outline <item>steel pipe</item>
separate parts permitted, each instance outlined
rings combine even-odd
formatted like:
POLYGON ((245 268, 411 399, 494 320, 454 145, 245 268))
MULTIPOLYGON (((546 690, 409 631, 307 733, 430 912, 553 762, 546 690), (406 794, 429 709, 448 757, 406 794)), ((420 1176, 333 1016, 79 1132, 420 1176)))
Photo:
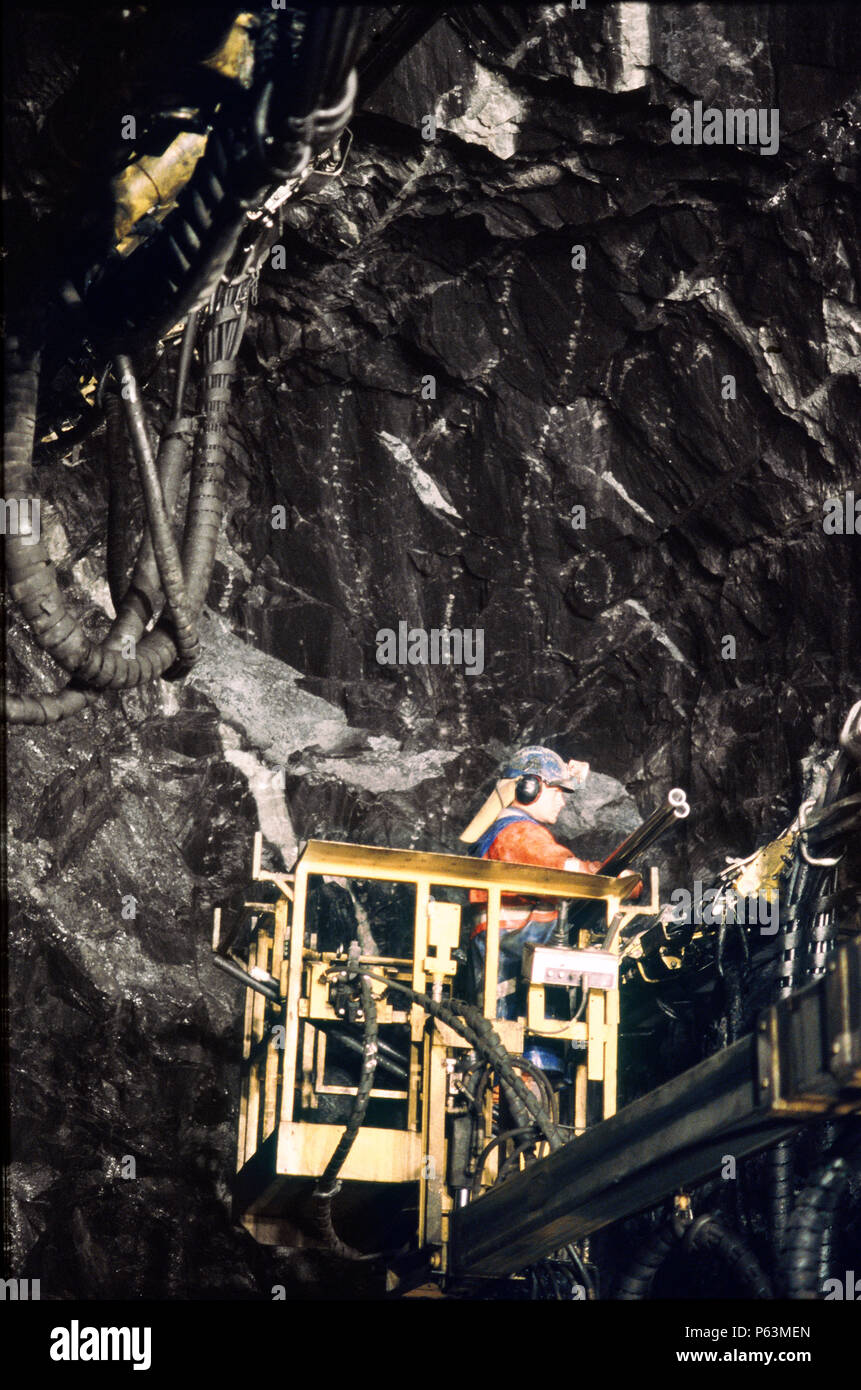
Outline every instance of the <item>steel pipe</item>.
POLYGON ((685 792, 680 788, 673 788, 668 793, 665 803, 655 809, 648 818, 627 837, 601 864, 598 873, 614 876, 628 867, 633 859, 652 844, 677 820, 685 819, 691 813, 685 792))

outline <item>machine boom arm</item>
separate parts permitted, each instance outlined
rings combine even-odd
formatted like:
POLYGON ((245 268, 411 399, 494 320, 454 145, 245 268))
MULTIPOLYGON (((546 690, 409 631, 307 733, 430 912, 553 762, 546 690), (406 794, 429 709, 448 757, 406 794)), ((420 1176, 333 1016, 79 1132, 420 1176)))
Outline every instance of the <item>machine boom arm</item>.
POLYGON ((574 1240, 646 1208, 718 1171, 727 1152, 738 1159, 776 1143, 814 1115, 861 1114, 861 939, 853 940, 836 953, 822 979, 762 1013, 755 1032, 644 1096, 514 1178, 452 1215, 453 1271, 458 1274, 493 1276, 512 1273, 574 1240))

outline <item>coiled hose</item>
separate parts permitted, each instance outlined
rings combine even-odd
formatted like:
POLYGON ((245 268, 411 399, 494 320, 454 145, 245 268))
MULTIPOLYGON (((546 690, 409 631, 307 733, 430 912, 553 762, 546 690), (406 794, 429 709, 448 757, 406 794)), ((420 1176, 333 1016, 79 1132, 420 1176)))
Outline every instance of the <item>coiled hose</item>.
MULTIPOLYGON (((492 1026, 475 1007, 458 1000, 437 1001, 385 976, 375 974, 362 968, 352 956, 346 972, 359 977, 365 1022, 361 1072, 352 1113, 342 1136, 311 1196, 312 1219, 317 1233, 331 1251, 346 1259, 371 1259, 342 1242, 335 1231, 332 1215, 332 1201, 341 1187, 337 1179, 366 1114, 377 1061, 377 1013, 369 982, 373 980, 406 994, 429 1014, 442 1020, 467 1039, 476 1050, 486 1056, 497 1070, 513 1112, 526 1122, 514 1132, 519 1134, 538 1126, 552 1149, 560 1147, 565 1140, 548 1113, 523 1084, 515 1072, 505 1048, 492 1026)), ((329 973, 336 975, 343 973, 345 966, 335 965, 329 973)))
POLYGON ((816 1173, 800 1195, 789 1220, 782 1266, 782 1273, 786 1296, 792 1299, 816 1299, 821 1297, 823 1280, 828 1276, 830 1257, 830 1234, 839 1203, 847 1187, 852 1166, 844 1156, 838 1156, 831 1159, 816 1173))
POLYGON ((375 974, 361 967, 362 975, 408 996, 431 1016, 440 1019, 466 1039, 475 1050, 489 1061, 497 1071, 517 1128, 521 1129, 533 1124, 539 1129, 553 1152, 566 1142, 566 1137, 538 1098, 531 1093, 518 1075, 510 1055, 489 1020, 485 1018, 477 1007, 459 1000, 437 1001, 387 976, 375 974))
MULTIPOLYGON (((41 536, 34 546, 25 545, 22 536, 8 537, 7 568, 12 596, 18 600, 40 646, 81 682, 97 687, 127 688, 158 677, 174 665, 183 650, 164 618, 141 640, 132 658, 119 651, 122 640, 142 634, 147 618, 144 609, 123 605, 104 643, 91 643, 77 619, 67 610, 41 536)), ((184 581, 186 622, 195 622, 202 607, 211 576, 221 519, 225 464, 224 425, 230 394, 230 383, 246 320, 250 277, 218 286, 204 346, 204 429, 194 461, 180 575, 184 581)), ((4 456, 7 497, 26 497, 31 465, 39 360, 38 351, 26 351, 20 338, 7 339, 7 418, 4 456)), ((75 686, 52 696, 8 697, 5 716, 12 722, 43 724, 70 716, 92 701, 92 692, 75 686)), ((168 551, 154 551, 160 579, 168 564, 168 551)), ((126 358, 122 370, 131 371, 126 358)))
POLYGON ((673 1218, 651 1235, 637 1256, 630 1271, 622 1283, 618 1297, 624 1301, 644 1300, 649 1297, 657 1273, 672 1253, 681 1245, 688 1251, 716 1255, 726 1264, 741 1286, 744 1296, 756 1299, 769 1299, 773 1297, 772 1287, 756 1258, 743 1241, 710 1215, 703 1215, 686 1226, 673 1218))
MULTIPOLYGON (((198 308, 215 290, 213 328, 235 338, 211 356, 204 386, 205 417, 204 440, 193 474, 181 568, 178 562, 157 476, 163 471, 153 464, 138 402, 128 411, 151 522, 149 533, 158 572, 175 623, 171 632, 163 618, 129 658, 120 651, 124 639, 141 635, 143 613, 125 609, 103 643, 91 643, 78 620, 67 610, 41 538, 30 546, 21 535, 8 538, 7 563, 11 589, 42 648, 76 679, 58 695, 9 697, 4 706, 9 721, 42 724, 74 715, 92 701, 91 687, 127 688, 163 675, 179 657, 192 661, 198 647, 194 624, 208 588, 220 524, 225 453, 223 439, 230 384, 246 316, 228 296, 219 303, 225 272, 251 208, 259 206, 277 171, 294 177, 307 165, 314 147, 325 148, 347 123, 355 95, 355 74, 351 70, 335 106, 303 114, 297 131, 295 113, 287 117, 282 139, 267 135, 259 120, 261 105, 283 95, 270 82, 253 96, 257 108, 250 148, 246 93, 227 103, 176 206, 153 237, 126 261, 114 254, 90 283, 82 287, 89 339, 130 364, 130 350, 163 335, 186 311, 198 308)), ((6 501, 29 498, 44 322, 42 333, 14 332, 8 336, 4 487, 6 501)), ((310 56, 319 67, 330 27, 337 24, 354 43, 358 27, 336 7, 315 17, 310 56)), ((345 71, 351 55, 339 48, 319 70, 328 77, 345 71)), ((62 345, 63 322, 56 322, 56 340, 62 345)), ((78 330, 81 316, 75 313, 68 322, 78 330)))
POLYGON ((378 1029, 376 1005, 367 978, 359 976, 364 1022, 361 1071, 351 1114, 345 1129, 332 1155, 311 1196, 312 1220, 318 1234, 330 1250, 342 1258, 351 1260, 367 1258, 339 1239, 334 1227, 332 1212, 332 1202, 340 1187, 338 1176, 354 1143, 366 1115, 376 1069, 378 1052, 377 1041, 378 1029))

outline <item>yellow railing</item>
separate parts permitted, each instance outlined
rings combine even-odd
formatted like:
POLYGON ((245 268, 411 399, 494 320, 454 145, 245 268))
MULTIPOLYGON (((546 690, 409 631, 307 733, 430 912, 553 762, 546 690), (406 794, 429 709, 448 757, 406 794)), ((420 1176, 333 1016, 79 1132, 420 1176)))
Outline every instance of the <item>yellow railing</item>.
MULTIPOLYGON (((258 1195, 245 1203, 245 1213, 278 1211, 278 1184, 318 1174, 341 1131, 337 1125, 307 1123, 297 1118, 296 1105, 316 1104, 314 1093, 333 1089, 322 1085, 325 1028, 338 1020, 329 998, 328 968, 335 957, 307 945, 305 922, 309 879, 318 876, 409 885, 414 889, 412 958, 361 957, 370 970, 442 1000, 458 968, 452 954, 460 939, 461 906, 433 898, 439 889, 483 892, 487 901, 486 951, 482 1009, 511 1053, 522 1053, 526 1034, 564 1039, 586 1051, 575 1077, 575 1129, 586 1127, 586 1082, 603 1082, 603 1115, 616 1111, 618 989, 589 989, 584 1019, 565 1022, 545 1018, 544 986, 530 985, 526 1018, 497 1020, 500 913, 504 895, 552 901, 574 900, 602 905, 600 928, 592 935, 619 940, 619 925, 632 916, 657 909, 655 902, 634 907, 623 902, 632 880, 457 856, 316 840, 308 842, 290 875, 272 873, 261 868, 261 836, 255 836, 253 878, 278 886, 278 902, 247 904, 257 917, 257 929, 246 963, 278 981, 277 1002, 249 990, 246 1003, 243 1078, 237 1168, 252 1178, 258 1195)), ((429 1021, 423 1009, 406 997, 395 1005, 379 1001, 380 1021, 409 1024, 409 1076, 405 1091, 376 1090, 379 1099, 407 1099, 407 1130, 363 1129, 344 1167, 344 1178, 376 1182, 417 1181, 422 1164, 441 1174, 445 1166, 446 1060, 468 1046, 446 1023, 429 1021)), ((420 1241, 444 1244, 449 1201, 442 1182, 420 1182, 420 1241)), ((594 944, 589 932, 581 932, 580 947, 594 944)))

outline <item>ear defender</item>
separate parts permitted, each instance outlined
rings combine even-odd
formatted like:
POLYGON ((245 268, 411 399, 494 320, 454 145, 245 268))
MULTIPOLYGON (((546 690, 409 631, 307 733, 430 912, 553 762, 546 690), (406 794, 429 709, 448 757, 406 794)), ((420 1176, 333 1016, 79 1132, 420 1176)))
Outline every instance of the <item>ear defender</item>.
POLYGON ((519 777, 515 789, 515 800, 522 805, 529 805, 537 801, 543 789, 543 783, 541 778, 535 775, 530 774, 519 777))

